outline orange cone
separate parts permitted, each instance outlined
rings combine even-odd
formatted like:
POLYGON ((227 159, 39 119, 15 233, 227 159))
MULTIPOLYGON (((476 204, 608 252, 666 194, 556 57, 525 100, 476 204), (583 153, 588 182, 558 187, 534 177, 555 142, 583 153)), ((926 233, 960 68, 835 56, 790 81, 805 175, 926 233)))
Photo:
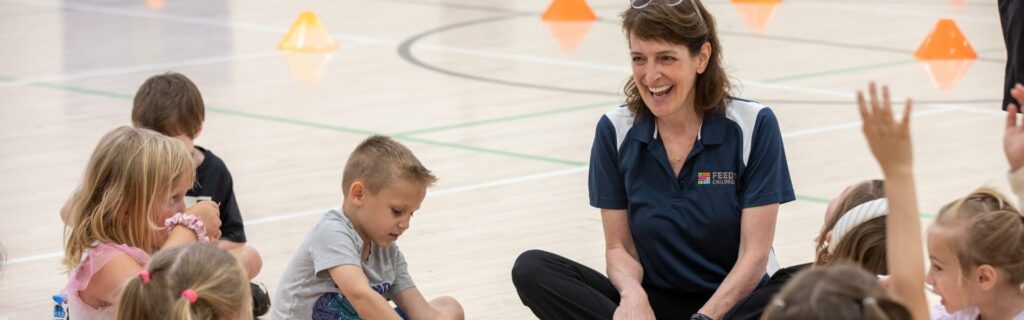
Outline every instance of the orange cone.
POLYGON ((278 48, 280 50, 296 52, 323 52, 338 50, 338 45, 329 34, 316 15, 312 11, 307 11, 300 14, 289 30, 283 40, 279 43, 278 48))
POLYGON ((952 19, 941 19, 914 54, 917 59, 924 60, 938 59, 942 60, 961 59, 977 59, 977 54, 955 23, 952 19))
POLYGON ((548 21, 592 21, 596 20, 596 16, 585 0, 553 0, 551 4, 543 15, 541 20, 548 21))
POLYGON ((974 60, 968 59, 961 59, 959 60, 929 60, 921 62, 924 69, 929 75, 934 86, 941 90, 946 91, 953 89, 960 79, 964 77, 974 60))
POLYGON ((733 6, 737 9, 749 31, 755 34, 762 34, 764 29, 775 14, 782 0, 731 0, 733 6))
POLYGON ((151 9, 160 9, 164 6, 165 2, 165 0, 146 0, 146 2, 147 6, 151 9))
POLYGON ((584 21, 582 22, 545 22, 550 32, 560 44, 561 48, 564 52, 571 52, 578 48, 581 43, 583 38, 588 34, 594 22, 592 21, 584 21))

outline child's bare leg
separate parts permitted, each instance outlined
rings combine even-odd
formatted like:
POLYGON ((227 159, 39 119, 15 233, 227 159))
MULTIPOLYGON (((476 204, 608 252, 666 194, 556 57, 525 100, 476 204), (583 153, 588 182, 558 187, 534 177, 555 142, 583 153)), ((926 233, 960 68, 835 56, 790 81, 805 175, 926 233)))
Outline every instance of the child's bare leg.
POLYGON ((443 296, 434 299, 429 302, 431 306, 437 311, 440 316, 439 319, 456 320, 464 320, 464 312, 459 302, 450 296, 443 296))
POLYGON ((262 259, 259 253, 253 248, 242 243, 238 243, 225 240, 221 240, 218 244, 219 248, 226 250, 232 255, 233 255, 246 272, 248 275, 250 280, 256 277, 260 272, 262 268, 262 259))

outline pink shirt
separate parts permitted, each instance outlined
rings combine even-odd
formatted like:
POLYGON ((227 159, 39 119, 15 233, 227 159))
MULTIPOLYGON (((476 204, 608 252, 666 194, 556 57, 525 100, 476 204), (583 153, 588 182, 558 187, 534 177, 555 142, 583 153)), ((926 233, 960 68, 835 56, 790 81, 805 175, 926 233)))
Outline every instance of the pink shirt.
POLYGON ((126 254, 140 264, 144 265, 149 261, 150 257, 144 250, 121 244, 99 243, 86 250, 79 266, 72 270, 70 277, 65 289, 69 297, 69 316, 77 320, 108 319, 115 319, 117 305, 106 306, 97 308, 89 305, 82 301, 79 292, 87 288, 93 275, 100 270, 112 259, 121 254, 126 254))

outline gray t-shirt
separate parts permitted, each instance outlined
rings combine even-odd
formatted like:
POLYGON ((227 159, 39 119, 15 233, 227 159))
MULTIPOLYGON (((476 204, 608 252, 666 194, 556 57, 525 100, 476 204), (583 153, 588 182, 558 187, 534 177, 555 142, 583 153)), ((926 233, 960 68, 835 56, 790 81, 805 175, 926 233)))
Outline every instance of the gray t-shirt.
POLYGON ((339 289, 329 274, 331 268, 343 265, 354 265, 362 268, 372 289, 382 295, 385 299, 390 300, 399 293, 416 285, 407 270, 407 264, 397 245, 393 244, 387 247, 379 247, 371 242, 370 254, 367 261, 360 261, 360 254, 363 243, 350 220, 340 210, 329 210, 313 228, 296 252, 281 279, 272 304, 272 319, 358 319, 355 310, 339 289))

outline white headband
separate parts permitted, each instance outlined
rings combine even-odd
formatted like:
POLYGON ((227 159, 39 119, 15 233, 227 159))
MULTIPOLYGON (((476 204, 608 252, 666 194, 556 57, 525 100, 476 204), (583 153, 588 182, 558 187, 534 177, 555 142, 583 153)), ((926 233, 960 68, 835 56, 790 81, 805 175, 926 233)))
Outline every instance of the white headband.
POLYGON ((885 216, 888 210, 888 203, 886 198, 881 198, 861 204, 850 210, 838 220, 832 229, 831 236, 828 246, 828 252, 831 254, 838 243, 842 240, 846 233, 865 222, 878 217, 885 216))

